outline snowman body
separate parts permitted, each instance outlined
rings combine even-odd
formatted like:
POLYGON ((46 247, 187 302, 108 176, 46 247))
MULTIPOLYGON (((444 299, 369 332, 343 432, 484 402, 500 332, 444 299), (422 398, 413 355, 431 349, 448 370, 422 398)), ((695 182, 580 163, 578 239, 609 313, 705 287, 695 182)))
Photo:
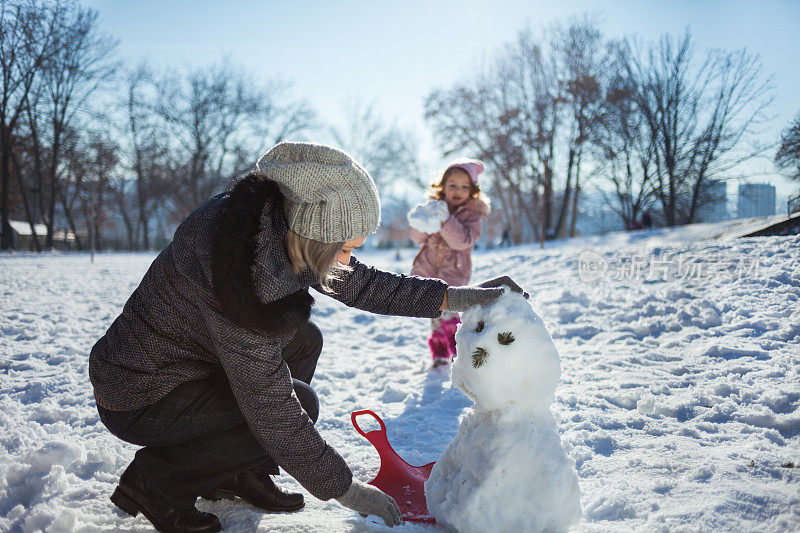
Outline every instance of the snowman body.
POLYGON ((463 533, 478 532, 512 532, 564 531, 579 520, 581 515, 578 484, 573 461, 568 458, 561 444, 556 422, 549 410, 560 375, 560 362, 556 348, 544 323, 522 296, 509 292, 489 306, 473 308, 464 314, 456 338, 458 355, 453 366, 453 383, 476 404, 463 416, 456 438, 448 445, 435 465, 425 486, 428 509, 439 523, 463 533))

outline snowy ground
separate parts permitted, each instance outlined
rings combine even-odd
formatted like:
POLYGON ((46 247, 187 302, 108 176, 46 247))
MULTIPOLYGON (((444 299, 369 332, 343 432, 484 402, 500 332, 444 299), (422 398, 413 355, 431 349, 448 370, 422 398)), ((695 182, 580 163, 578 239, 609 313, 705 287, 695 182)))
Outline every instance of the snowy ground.
MULTIPOLYGON (((554 406, 565 447, 576 463, 585 514, 580 531, 639 530, 800 531, 800 469, 787 466, 800 463, 800 237, 697 241, 697 232, 676 230, 644 232, 553 243, 543 250, 533 246, 475 253, 475 280, 508 273, 531 293, 534 306, 549 324, 562 358, 562 379, 554 406)), ((11 255, 0 256, 0 531, 150 531, 145 518, 129 519, 107 500, 135 449, 111 436, 97 419, 87 374, 87 351, 118 313, 154 256, 101 253, 91 265, 87 255, 11 255)), ((456 433, 460 415, 470 402, 457 390, 451 388, 447 371, 427 369, 427 320, 375 316, 345 307, 319 294, 314 319, 325 334, 326 344, 314 383, 323 404, 319 431, 345 456, 358 478, 367 481, 378 471, 377 453, 350 426, 350 411, 371 407, 387 421, 390 442, 412 465, 434 461, 456 433)), ((242 504, 217 504, 200 500, 199 508, 217 513, 227 531, 378 531, 386 528, 332 503, 307 498, 307 508, 293 515, 266 515, 242 504)), ((396 271, 407 271, 412 257, 408 250, 398 262, 388 253, 362 253, 361 260, 396 271)), ((409 524, 402 531, 437 531, 433 527, 409 524)), ((294 480, 282 475, 282 484, 298 489, 294 480)))

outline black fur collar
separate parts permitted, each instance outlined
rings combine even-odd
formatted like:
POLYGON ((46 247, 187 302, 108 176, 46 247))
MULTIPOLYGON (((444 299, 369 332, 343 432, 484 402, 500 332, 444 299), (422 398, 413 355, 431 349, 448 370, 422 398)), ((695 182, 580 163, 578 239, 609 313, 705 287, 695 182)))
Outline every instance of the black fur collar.
POLYGON ((283 214, 283 196, 275 183, 255 173, 250 173, 236 183, 226 198, 226 203, 215 225, 212 244, 212 268, 214 291, 224 315, 251 330, 274 335, 285 335, 292 332, 309 319, 314 299, 308 292, 308 286, 313 283, 313 274, 307 271, 299 276, 293 273, 285 248, 287 227, 283 214))

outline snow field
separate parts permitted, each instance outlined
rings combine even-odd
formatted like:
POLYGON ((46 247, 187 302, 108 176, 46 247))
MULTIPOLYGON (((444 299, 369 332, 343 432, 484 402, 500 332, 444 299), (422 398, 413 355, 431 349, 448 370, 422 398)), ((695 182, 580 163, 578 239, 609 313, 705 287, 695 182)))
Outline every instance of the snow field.
MULTIPOLYGON (((784 237, 697 242, 674 231, 629 234, 548 244, 544 250, 529 246, 475 253, 473 281, 508 273, 530 293, 532 304, 548 325, 562 359, 561 381, 552 407, 566 452, 576 463, 583 505, 582 531, 655 530, 798 531, 800 522, 800 470, 781 466, 800 461, 800 237, 784 237), (677 264, 686 257, 710 268, 696 276, 616 276, 621 258, 640 257, 645 274, 655 260, 677 264), (611 265, 603 276, 588 282, 579 277, 580 256, 588 249, 611 265), (757 258, 759 269, 733 275, 743 258, 757 258)), ((151 531, 142 515, 134 520, 114 508, 108 497, 136 448, 113 437, 98 420, 87 375, 88 351, 118 313, 154 257, 150 254, 99 254, 93 264, 82 254, 0 255, 0 531, 151 531)), ((350 411, 371 408, 385 420, 392 445, 405 460, 417 465, 436 460, 457 432, 460 417, 472 402, 451 386, 446 369, 428 370, 428 320, 377 316, 347 307, 316 293, 314 319, 325 335, 325 346, 313 384, 321 399, 320 433, 347 459, 357 477, 368 482, 378 471, 378 454, 350 426, 350 411)), ((308 496, 306 509, 293 515, 264 515, 245 505, 200 501, 199 508, 218 514, 227 531, 375 531, 387 529, 372 518, 365 519, 333 502, 321 502, 308 496)), ((413 256, 406 250, 397 262, 389 251, 360 254, 362 262, 407 273, 413 256)), ((428 526, 407 524, 402 531, 435 531, 428 526)), ((285 474, 278 482, 294 490, 300 487, 285 474)))

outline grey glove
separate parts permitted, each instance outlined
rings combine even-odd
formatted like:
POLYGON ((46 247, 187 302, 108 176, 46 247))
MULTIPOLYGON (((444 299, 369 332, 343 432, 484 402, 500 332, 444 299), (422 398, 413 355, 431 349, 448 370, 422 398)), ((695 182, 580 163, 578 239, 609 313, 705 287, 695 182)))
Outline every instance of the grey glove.
POLYGON ((377 488, 353 479, 351 486, 344 495, 337 499, 340 504, 358 512, 363 516, 368 515, 374 515, 383 519, 387 526, 392 527, 396 525, 403 525, 403 521, 400 510, 393 498, 377 488))
POLYGON ((503 276, 482 282, 475 286, 453 287, 448 287, 447 292, 447 304, 448 310, 459 312, 465 311, 473 306, 489 304, 498 298, 503 294, 502 285, 510 287, 512 291, 522 294, 526 299, 530 296, 508 276, 503 276))

